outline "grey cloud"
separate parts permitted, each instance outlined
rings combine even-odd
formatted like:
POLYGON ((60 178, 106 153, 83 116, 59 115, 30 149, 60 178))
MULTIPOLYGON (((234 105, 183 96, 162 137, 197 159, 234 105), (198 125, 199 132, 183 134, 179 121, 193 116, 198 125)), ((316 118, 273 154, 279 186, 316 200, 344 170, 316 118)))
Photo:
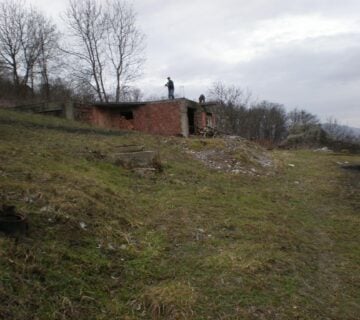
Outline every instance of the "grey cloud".
POLYGON ((263 99, 273 100, 285 104, 288 108, 299 107, 307 109, 312 112, 318 114, 324 121, 328 116, 333 116, 352 125, 360 126, 360 110, 359 105, 360 65, 357 58, 360 53, 360 46, 355 46, 334 52, 314 52, 309 50, 311 43, 304 43, 300 46, 275 51, 265 57, 255 60, 250 63, 237 65, 235 73, 242 73, 246 78, 246 83, 263 99))

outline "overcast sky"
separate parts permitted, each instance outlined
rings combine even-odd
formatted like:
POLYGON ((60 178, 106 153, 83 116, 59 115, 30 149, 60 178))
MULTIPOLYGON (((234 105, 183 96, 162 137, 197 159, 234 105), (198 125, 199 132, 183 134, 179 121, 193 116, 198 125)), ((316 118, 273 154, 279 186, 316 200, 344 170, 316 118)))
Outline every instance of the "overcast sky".
MULTIPOLYGON (((324 121, 329 117, 335 117, 343 124, 360 127, 360 0, 180 0, 133 0, 134 6, 138 14, 138 24, 147 37, 146 63, 143 78, 135 83, 148 95, 167 95, 164 85, 167 76, 171 76, 175 83, 177 93, 196 100, 214 82, 219 81, 251 90, 254 99, 282 103, 289 110, 296 107, 305 109, 317 115, 324 121)), ((28 0, 55 18, 67 6, 67 0, 28 0)))

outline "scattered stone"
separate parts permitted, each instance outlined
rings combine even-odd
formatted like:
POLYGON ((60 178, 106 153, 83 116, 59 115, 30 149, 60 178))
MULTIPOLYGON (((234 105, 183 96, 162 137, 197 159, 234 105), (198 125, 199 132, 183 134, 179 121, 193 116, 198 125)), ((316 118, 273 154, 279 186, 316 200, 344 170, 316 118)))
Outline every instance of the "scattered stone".
POLYGON ((85 230, 87 229, 87 225, 83 222, 80 222, 79 224, 82 229, 85 230))
POLYGON ((198 228, 196 231, 195 235, 196 241, 199 241, 203 239, 204 237, 205 230, 201 228, 198 228))
POLYGON ((192 150, 185 143, 184 146, 185 152, 192 156, 203 163, 208 167, 215 170, 227 172, 235 174, 241 174, 254 175, 255 172, 260 175, 266 175, 265 170, 268 171, 275 167, 273 160, 269 152, 263 148, 240 137, 236 136, 222 136, 219 145, 215 143, 213 148, 210 148, 210 144, 207 144, 207 147, 202 150, 192 150))
POLYGON ((293 164, 288 164, 289 167, 295 167, 295 165, 293 164))
POLYGON ((56 210, 51 206, 45 206, 41 208, 40 211, 42 213, 46 212, 47 213, 53 212, 56 210))
POLYGON ((109 250, 115 251, 116 250, 114 246, 110 243, 109 243, 107 247, 108 247, 109 250))
POLYGON ((324 148, 315 149, 314 152, 326 152, 324 153, 334 152, 331 150, 327 148, 329 147, 322 147, 324 148))

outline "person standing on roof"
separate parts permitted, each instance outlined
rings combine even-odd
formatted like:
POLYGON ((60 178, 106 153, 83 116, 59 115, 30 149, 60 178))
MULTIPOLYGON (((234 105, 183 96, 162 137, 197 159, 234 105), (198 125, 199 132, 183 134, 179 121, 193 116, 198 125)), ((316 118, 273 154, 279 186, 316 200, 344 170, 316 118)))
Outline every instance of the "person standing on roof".
POLYGON ((171 99, 175 99, 174 94, 175 87, 174 86, 174 82, 170 79, 172 78, 168 77, 168 82, 164 85, 168 87, 168 98, 171 99))

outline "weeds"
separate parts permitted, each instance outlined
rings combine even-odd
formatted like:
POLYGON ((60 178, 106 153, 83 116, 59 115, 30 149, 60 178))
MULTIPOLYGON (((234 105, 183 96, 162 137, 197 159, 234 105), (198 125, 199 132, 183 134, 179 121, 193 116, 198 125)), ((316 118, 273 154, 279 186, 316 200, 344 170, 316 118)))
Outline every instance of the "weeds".
POLYGON ((359 166, 360 156, 304 151, 273 151, 269 154, 259 147, 243 141, 244 149, 229 153, 238 160, 252 165, 259 155, 275 163, 252 176, 212 170, 186 153, 184 149, 228 152, 227 142, 217 139, 206 140, 157 137, 135 133, 104 134, 101 130, 58 119, 0 111, 0 205, 13 205, 28 217, 29 235, 18 240, 0 234, 0 319, 292 319, 356 319, 360 313, 358 284, 360 280, 359 223, 359 174, 357 170, 343 170, 338 163, 359 166), (146 149, 159 151, 162 170, 150 175, 141 175, 115 166, 107 160, 107 155, 123 144, 144 145, 146 149), (57 126, 69 129, 54 130, 57 126))

